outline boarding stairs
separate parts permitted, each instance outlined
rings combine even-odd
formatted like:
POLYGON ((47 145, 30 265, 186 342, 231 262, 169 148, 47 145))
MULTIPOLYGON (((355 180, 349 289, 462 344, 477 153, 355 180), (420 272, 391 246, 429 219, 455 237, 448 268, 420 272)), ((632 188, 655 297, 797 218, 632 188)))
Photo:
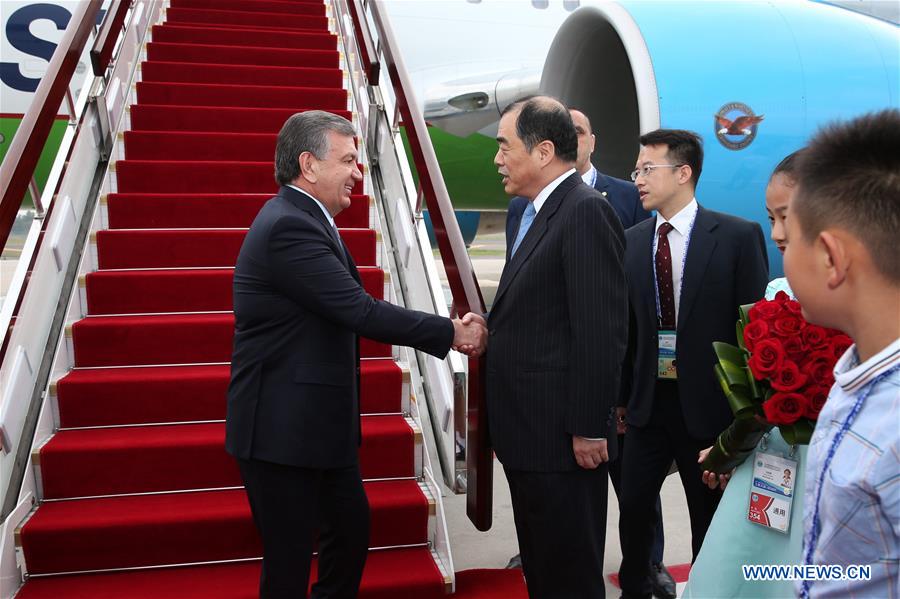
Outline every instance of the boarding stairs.
MULTIPOLYGON (((362 125, 348 54, 347 32, 334 4, 320 0, 171 0, 137 3, 152 16, 139 45, 132 79, 119 82, 124 105, 120 127, 112 126, 110 154, 82 254, 32 450, 28 476, 33 487, 4 524, 14 528, 15 568, 24 583, 14 596, 20 599, 63 598, 255 597, 258 591, 261 550, 235 460, 224 451, 224 419, 234 321, 231 283, 235 261, 244 236, 260 207, 279 189, 272 176, 276 132, 292 113, 312 109, 328 110, 362 125)), ((454 485, 454 451, 433 447, 439 407, 451 403, 465 369, 458 354, 443 362, 371 340, 361 341, 362 474, 371 512, 370 550, 359 596, 366 598, 437 597, 453 592, 453 568, 441 506, 439 478, 454 485), (449 382, 448 398, 430 403, 449 382)), ((429 249, 408 204, 392 208, 372 177, 365 145, 360 139, 363 179, 336 223, 370 295, 410 306, 415 266, 424 278, 435 275, 429 249), (405 215, 403 235, 395 228, 405 215)))

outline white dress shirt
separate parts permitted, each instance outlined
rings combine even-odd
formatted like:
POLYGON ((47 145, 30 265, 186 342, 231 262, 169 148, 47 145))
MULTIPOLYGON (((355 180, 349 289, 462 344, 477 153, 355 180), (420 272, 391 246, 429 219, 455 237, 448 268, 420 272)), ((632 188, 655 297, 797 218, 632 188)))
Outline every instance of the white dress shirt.
POLYGON ((676 323, 679 312, 683 270, 686 246, 689 241, 690 230, 695 220, 698 209, 698 203, 694 197, 689 204, 667 221, 661 214, 657 213, 654 239, 653 244, 653 255, 655 259, 657 247, 659 227, 665 222, 669 222, 673 228, 667 235, 672 259, 673 289, 676 318, 676 323))
POLYGON ((595 167, 592 165, 590 169, 585 173, 581 176, 582 180, 589 186, 593 188, 599 175, 595 167))
POLYGON ((563 181, 574 173, 576 169, 572 168, 565 172, 542 189, 534 199, 533 203, 536 215, 538 213, 545 202, 552 193, 563 181))

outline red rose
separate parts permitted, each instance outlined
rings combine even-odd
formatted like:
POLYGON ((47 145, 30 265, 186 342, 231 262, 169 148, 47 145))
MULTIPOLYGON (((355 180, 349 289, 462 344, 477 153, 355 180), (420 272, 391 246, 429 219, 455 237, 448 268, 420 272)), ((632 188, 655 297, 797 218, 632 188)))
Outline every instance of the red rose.
POLYGON ((796 363, 788 359, 783 361, 782 366, 769 378, 772 388, 779 391, 794 391, 806 384, 808 376, 802 373, 796 363))
POLYGON ((824 348, 828 345, 828 333, 824 328, 816 325, 808 324, 801 332, 802 338, 804 343, 809 350, 816 350, 824 348))
POLYGON ((785 351, 782 346, 778 341, 771 339, 765 339, 760 341, 755 345, 755 349, 748 361, 748 365, 756 380, 762 380, 768 377, 780 368, 785 358, 785 351))
POLYGON ((790 296, 784 291, 778 291, 774 297, 772 301, 781 304, 785 304, 791 301, 790 296))
POLYGON ((829 347, 828 349, 817 351, 811 354, 801 368, 802 372, 807 375, 809 382, 814 385, 820 385, 829 386, 834 383, 833 370, 835 361, 829 347))
POLYGON ((759 319, 767 321, 773 321, 782 311, 782 306, 779 302, 764 300, 760 300, 749 310, 748 315, 751 322, 759 319))
POLYGON ((782 337, 791 337, 799 334, 806 323, 803 319, 795 315, 787 313, 783 313, 774 320, 773 329, 776 334, 782 337))
POLYGON ((757 342, 761 340, 767 336, 769 332, 769 327, 766 321, 760 319, 749 323, 744 329, 743 333, 744 343, 747 350, 752 353, 757 342))
POLYGON ((803 394, 807 400, 808 404, 804 416, 812 420, 817 420, 819 415, 830 393, 830 388, 823 385, 811 385, 804 390, 803 394))
POLYGON ((804 344, 800 335, 795 335, 781 339, 784 348, 788 356, 797 362, 805 353, 807 349, 806 345, 804 344))
POLYGON ((772 395, 763 405, 764 412, 768 421, 775 425, 783 425, 792 424, 805 414, 807 410, 808 402, 806 398, 801 394, 792 392, 784 393, 779 392, 772 395))
POLYGON ((853 343, 852 339, 848 336, 842 333, 840 333, 834 337, 829 341, 832 351, 833 356, 835 361, 839 360, 850 347, 853 343))
POLYGON ((802 312, 802 308, 800 304, 796 300, 792 300, 784 303, 784 310, 797 316, 801 316, 802 312))

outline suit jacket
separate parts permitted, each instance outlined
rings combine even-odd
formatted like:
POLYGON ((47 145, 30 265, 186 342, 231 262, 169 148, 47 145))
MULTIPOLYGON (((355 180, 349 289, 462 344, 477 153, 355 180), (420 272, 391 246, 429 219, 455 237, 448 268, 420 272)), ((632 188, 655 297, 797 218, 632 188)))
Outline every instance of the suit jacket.
POLYGON ((487 407, 490 435, 496 454, 505 467, 517 470, 552 472, 578 469, 572 449, 572 435, 608 439, 611 453, 615 455, 615 435, 610 420, 617 398, 620 368, 626 347, 627 305, 623 264, 623 229, 611 206, 574 173, 562 182, 546 200, 514 257, 505 265, 488 321, 489 339, 487 358, 487 407))
MULTIPOLYGON (((676 357, 678 376, 677 384, 685 423, 689 434, 697 439, 714 439, 732 420, 732 413, 715 377, 713 368, 717 361, 712 345, 713 341, 735 342, 738 306, 756 301, 763 297, 768 281, 767 255, 762 230, 757 223, 706 209, 699 206, 687 253, 677 323, 676 357)), ((623 371, 623 400, 627 401, 627 423, 633 426, 647 425, 653 408, 657 366, 657 319, 652 247, 656 218, 643 221, 626 232, 626 263, 631 319, 629 334, 629 358, 623 371)))
POLYGON ((235 332, 226 421, 226 450, 236 457, 311 468, 340 468, 355 465, 360 438, 358 338, 363 336, 387 343, 411 346, 443 358, 453 342, 453 325, 447 318, 408 310, 372 298, 363 289, 356 266, 319 206, 308 195, 284 186, 277 195, 265 204, 250 227, 239 254, 234 275, 235 332))
MULTIPOLYGON (((650 213, 643 209, 636 186, 630 182, 605 175, 597 171, 597 177, 594 187, 612 206, 622 225, 626 230, 639 222, 650 217, 650 213)), ((516 237, 523 212, 529 201, 525 198, 517 196, 511 200, 508 208, 506 224, 507 260, 516 237)))

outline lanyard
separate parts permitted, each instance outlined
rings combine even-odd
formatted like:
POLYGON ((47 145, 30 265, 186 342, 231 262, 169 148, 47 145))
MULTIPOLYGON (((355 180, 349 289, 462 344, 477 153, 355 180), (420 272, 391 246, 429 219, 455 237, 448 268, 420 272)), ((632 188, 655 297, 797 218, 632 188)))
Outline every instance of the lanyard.
MULTIPOLYGON (((656 261, 655 257, 657 248, 658 238, 658 228, 655 228, 651 243, 651 251, 653 274, 653 284, 655 296, 657 321, 659 327, 661 320, 661 311, 659 293, 657 281, 656 261)), ((696 220, 699 208, 694 215, 685 236, 684 248, 682 258, 681 273, 679 293, 679 305, 684 287, 684 275, 692 233, 696 220)), ((676 330, 677 328, 677 313, 676 315, 676 330)))
MULTIPOLYGON (((819 510, 822 490, 824 480, 839 445, 860 411, 863 403, 878 384, 883 380, 897 371, 900 366, 894 366, 877 377, 861 390, 856 401, 842 424, 839 430, 832 440, 817 480, 811 531, 808 546, 804 558, 804 565, 811 565, 821 527, 819 510)), ((809 599, 811 582, 803 579, 800 595, 801 599, 809 599)))

